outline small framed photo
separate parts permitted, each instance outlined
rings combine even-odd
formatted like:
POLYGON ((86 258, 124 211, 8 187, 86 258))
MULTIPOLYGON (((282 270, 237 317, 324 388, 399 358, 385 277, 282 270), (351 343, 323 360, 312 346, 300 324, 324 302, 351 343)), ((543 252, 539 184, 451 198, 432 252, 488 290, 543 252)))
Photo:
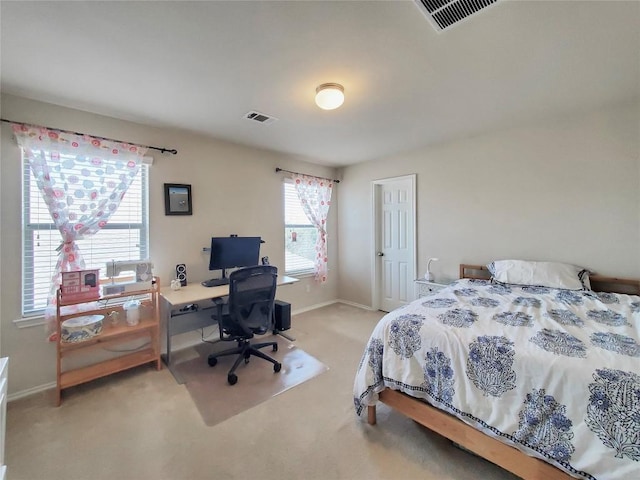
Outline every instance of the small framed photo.
POLYGON ((164 183, 165 203, 165 215, 192 215, 191 185, 183 184, 170 184, 164 183))
POLYGON ((100 295, 99 270, 96 269, 92 270, 85 270, 61 273, 61 284, 60 288, 61 298, 66 302, 81 301, 83 300, 98 299, 100 295))

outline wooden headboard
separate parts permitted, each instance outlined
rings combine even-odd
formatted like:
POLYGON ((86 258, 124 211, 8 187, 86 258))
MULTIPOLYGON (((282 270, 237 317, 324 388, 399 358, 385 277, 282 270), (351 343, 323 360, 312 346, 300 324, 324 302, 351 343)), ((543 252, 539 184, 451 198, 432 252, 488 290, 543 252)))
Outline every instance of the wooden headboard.
MULTIPOLYGON (((600 275, 589 275, 590 284, 593 291, 600 292, 623 293, 623 294, 640 295, 640 280, 611 277, 600 275)), ((490 279, 491 275, 486 265, 464 264, 460 264, 460 269, 459 278, 482 279, 490 279)))
POLYGON ((485 279, 487 280, 491 278, 491 275, 488 269, 485 265, 460 264, 460 269, 459 278, 464 279, 464 278, 473 279, 485 279))

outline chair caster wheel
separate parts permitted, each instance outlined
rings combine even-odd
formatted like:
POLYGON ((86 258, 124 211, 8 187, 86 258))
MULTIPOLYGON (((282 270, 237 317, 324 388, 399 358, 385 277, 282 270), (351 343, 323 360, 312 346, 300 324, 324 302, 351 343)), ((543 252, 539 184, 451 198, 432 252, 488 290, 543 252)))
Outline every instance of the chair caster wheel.
POLYGON ((277 352, 278 350, 278 344, 275 344, 272 349, 273 352, 277 352))
POLYGON ((274 366, 274 372, 279 372, 281 369, 281 364, 279 363, 275 363, 274 366))
POLYGON ((212 367, 216 365, 218 361, 217 358, 213 357, 209 357, 208 360, 208 364, 211 368, 212 367))
POLYGON ((232 385, 236 384, 238 379, 236 375, 234 374, 229 374, 228 377, 228 382, 231 386, 232 385))

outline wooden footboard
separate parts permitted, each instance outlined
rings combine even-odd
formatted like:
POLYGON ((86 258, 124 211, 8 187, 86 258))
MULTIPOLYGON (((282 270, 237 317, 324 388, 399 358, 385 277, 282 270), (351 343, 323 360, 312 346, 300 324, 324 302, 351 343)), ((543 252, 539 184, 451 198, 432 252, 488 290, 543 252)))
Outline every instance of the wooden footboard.
MULTIPOLYGON (((379 394, 379 400, 389 406, 427 428, 443 436, 512 473, 528 480, 569 480, 574 478, 557 468, 538 459, 527 455, 514 448, 499 441, 475 429, 453 416, 422 401, 395 390, 386 389, 379 394)), ((371 405, 368 409, 368 424, 376 424, 376 407, 371 405)))

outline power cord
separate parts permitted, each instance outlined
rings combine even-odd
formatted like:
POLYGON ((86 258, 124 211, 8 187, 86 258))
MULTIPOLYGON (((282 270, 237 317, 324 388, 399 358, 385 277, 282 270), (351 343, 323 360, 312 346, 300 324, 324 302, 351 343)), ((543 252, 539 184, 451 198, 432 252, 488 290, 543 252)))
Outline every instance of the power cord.
MULTIPOLYGON (((206 338, 205 338, 204 330, 206 329, 202 328, 200 329, 201 335, 201 340, 203 343, 214 344, 215 344, 221 341, 220 338, 218 338, 214 340, 210 340, 206 338)), ((217 328, 210 333, 205 337, 210 337, 212 335, 217 332, 217 328)))
POLYGON ((152 342, 148 341, 143 344, 137 347, 129 349, 116 349, 104 348, 102 349, 109 352, 118 353, 135 352, 143 349, 150 345, 151 343, 152 342))

